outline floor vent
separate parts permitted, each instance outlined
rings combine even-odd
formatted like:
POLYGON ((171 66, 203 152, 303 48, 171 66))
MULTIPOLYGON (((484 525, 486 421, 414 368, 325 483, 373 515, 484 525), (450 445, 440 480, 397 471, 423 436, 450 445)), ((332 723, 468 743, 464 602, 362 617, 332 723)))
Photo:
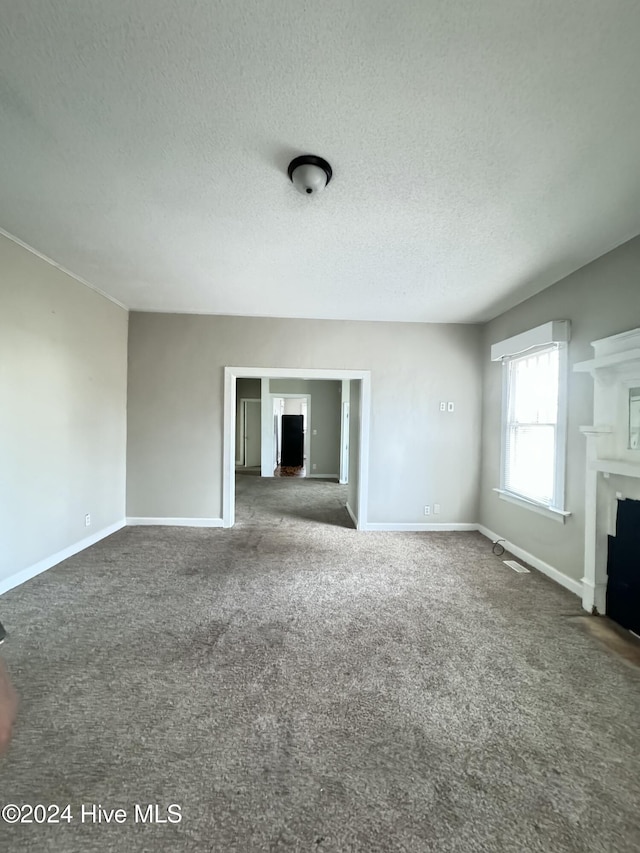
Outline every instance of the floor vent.
POLYGON ((504 560, 503 562, 509 567, 515 571, 519 573, 530 573, 529 569, 517 562, 513 560, 504 560))

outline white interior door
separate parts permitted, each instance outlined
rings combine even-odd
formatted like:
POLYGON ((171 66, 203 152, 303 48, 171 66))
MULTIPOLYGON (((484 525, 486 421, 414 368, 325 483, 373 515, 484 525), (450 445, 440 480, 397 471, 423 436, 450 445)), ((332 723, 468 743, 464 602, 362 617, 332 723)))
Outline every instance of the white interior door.
POLYGON ((261 463, 261 404, 259 400, 244 400, 244 461, 245 467, 259 467, 261 463))

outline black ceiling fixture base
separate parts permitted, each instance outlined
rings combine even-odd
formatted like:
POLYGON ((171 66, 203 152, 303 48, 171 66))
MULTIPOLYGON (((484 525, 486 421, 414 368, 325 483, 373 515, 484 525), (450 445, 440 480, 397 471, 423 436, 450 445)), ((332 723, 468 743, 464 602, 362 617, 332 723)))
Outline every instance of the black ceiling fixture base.
POLYGON ((307 165, 313 165, 322 169, 325 173, 327 177, 326 185, 328 185, 332 177, 332 169, 329 163, 324 159, 318 156, 308 154, 310 155, 302 155, 293 159, 288 166, 288 175, 291 181, 293 181, 293 173, 298 166, 307 165))

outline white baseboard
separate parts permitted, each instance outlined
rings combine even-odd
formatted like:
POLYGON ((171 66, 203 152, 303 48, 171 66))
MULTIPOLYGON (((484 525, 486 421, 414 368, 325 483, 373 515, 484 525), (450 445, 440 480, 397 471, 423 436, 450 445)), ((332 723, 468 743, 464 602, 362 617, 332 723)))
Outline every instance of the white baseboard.
POLYGON ((568 576, 554 567, 538 558, 516 545, 504 539, 497 534, 482 525, 477 525, 477 530, 484 536, 494 542, 499 539, 506 550, 535 568, 576 595, 582 597, 583 591, 582 582, 568 576))
POLYGON ((479 526, 475 523, 399 523, 385 522, 387 523, 368 522, 365 528, 368 531, 395 531, 418 532, 459 531, 476 531, 479 526))
POLYGON ((306 474, 307 479, 313 478, 324 479, 329 479, 339 481, 339 474, 323 474, 313 473, 311 474, 306 474))
POLYGON ((223 518, 205 518, 199 517, 195 518, 181 517, 127 517, 126 522, 127 526, 178 526, 199 527, 214 528, 223 527, 223 518))
MULTIPOLYGON (((12 589, 116 532, 126 526, 184 526, 214 528, 223 527, 222 518, 204 518, 128 517, 108 526, 62 550, 15 574, 0 581, 0 595, 12 589)), ((365 530, 370 531, 477 531, 490 540, 495 541, 500 538, 505 549, 535 568, 579 597, 583 595, 583 587, 581 582, 570 577, 511 542, 502 539, 499 535, 482 525, 469 523, 367 523, 365 530)), ((346 509, 357 529, 359 520, 347 501, 346 509)))
POLYGON ((352 520, 357 530, 358 526, 358 520, 349 503, 347 501, 346 505, 346 509, 352 520))
POLYGON ((123 518, 122 520, 106 527, 89 536, 25 569, 0 581, 0 595, 18 586, 41 573, 51 568, 66 559, 95 544, 99 541, 111 535, 124 527, 126 523, 123 518))

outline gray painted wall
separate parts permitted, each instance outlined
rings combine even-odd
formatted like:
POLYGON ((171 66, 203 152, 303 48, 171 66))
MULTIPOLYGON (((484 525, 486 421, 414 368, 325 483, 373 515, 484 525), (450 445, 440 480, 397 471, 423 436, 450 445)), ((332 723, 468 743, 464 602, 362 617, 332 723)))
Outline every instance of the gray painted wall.
MULTIPOLYGON (((478 521, 574 578, 581 577, 583 556, 585 443, 577 428, 592 420, 592 384, 589 376, 569 374, 569 435, 567 461, 567 506, 573 513, 565 526, 500 500, 492 490, 499 480, 501 370, 488 359, 491 343, 552 319, 571 319, 570 364, 591 357, 590 341, 640 325, 640 238, 631 241, 480 328, 472 326, 342 322, 134 313, 129 318, 129 371, 128 444, 126 432, 127 356, 127 312, 12 242, 0 236, 0 393, 3 406, 0 421, 0 581, 124 518, 125 444, 127 449, 127 514, 134 516, 220 517, 221 509, 223 366, 360 368, 372 370, 372 407, 369 521, 422 523, 424 503, 441 503, 440 522, 478 521), (455 414, 439 413, 440 400, 456 402, 455 414), (84 513, 91 512, 92 527, 84 528, 84 513)), ((628 496, 640 498, 640 487, 612 477, 611 484, 628 496)), ((352 446, 350 494, 354 494, 357 472, 352 446)), ((357 426, 357 396, 352 402, 352 429, 357 426)))
POLYGON ((308 474, 320 476, 339 477, 340 431, 341 381, 329 380, 270 379, 270 393, 296 393, 311 395, 310 416, 310 454, 308 474), (317 430, 317 435, 313 435, 313 430, 317 430), (313 471, 314 464, 318 467, 313 471))
POLYGON ((372 371, 372 408, 370 462, 369 520, 375 522, 424 522, 423 504, 440 502, 442 522, 473 522, 477 520, 481 394, 480 329, 473 326, 351 322, 131 313, 129 331, 129 383, 127 479, 127 513, 131 516, 172 517, 221 517, 222 484, 223 380, 224 365, 255 367, 365 369, 372 371), (455 400, 456 413, 439 413, 439 400, 455 400))
POLYGON ((125 488, 127 344, 128 312, 8 239, 0 235, 0 494, 0 582, 125 518, 125 488), (91 514, 91 527, 85 527, 85 513, 91 514))
MULTIPOLYGON (((579 426, 593 423, 593 383, 590 376, 571 372, 573 363, 594 357, 590 341, 640 326, 640 238, 636 238, 578 271, 485 325, 482 357, 484 377, 482 464, 480 519, 485 526, 575 579, 582 578, 584 547, 584 484, 586 441, 579 431, 579 426), (490 361, 490 344, 554 319, 569 319, 572 323, 572 339, 569 347, 568 434, 566 478, 566 508, 573 513, 564 525, 499 499, 493 488, 499 485, 501 399, 501 365, 490 361)), ((640 497, 640 490, 627 482, 619 485, 627 497, 640 497)))

